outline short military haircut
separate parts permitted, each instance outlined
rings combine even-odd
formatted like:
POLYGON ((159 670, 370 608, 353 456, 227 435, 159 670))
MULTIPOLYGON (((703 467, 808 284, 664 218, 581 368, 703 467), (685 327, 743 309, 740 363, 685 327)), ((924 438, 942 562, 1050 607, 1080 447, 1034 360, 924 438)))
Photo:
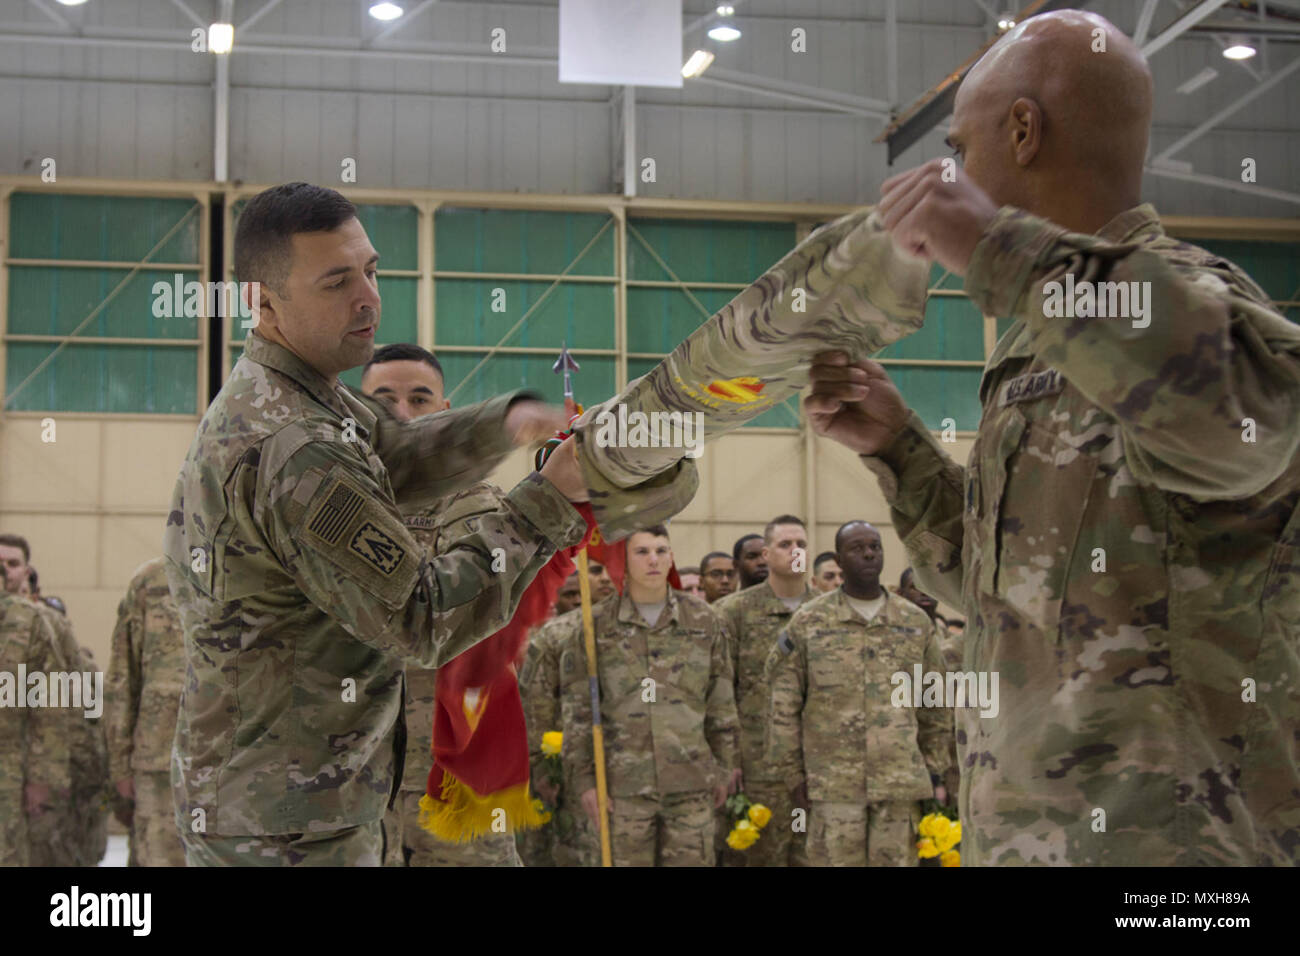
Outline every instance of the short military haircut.
POLYGON ((772 519, 764 528, 763 539, 765 543, 771 543, 773 533, 776 527, 780 525, 796 525, 806 530, 805 524, 799 517, 788 514, 782 514, 772 519))
POLYGON ((732 555, 733 561, 739 562, 746 542, 753 539, 757 539, 762 540, 762 535, 755 533, 751 533, 743 536, 734 543, 732 555))
POLYGON ((234 262, 237 279, 242 282, 258 282, 285 296, 285 285, 292 266, 292 236, 301 233, 332 231, 357 215, 357 207, 335 190, 302 182, 293 182, 272 187, 254 196, 240 212, 234 243, 234 262))
POLYGON ((835 535, 834 541, 836 552, 838 552, 843 534, 848 530, 855 526, 862 525, 872 530, 876 530, 870 523, 862 519, 853 519, 840 526, 835 535))
POLYGON ((19 548, 23 554, 24 564, 30 561, 30 548, 29 544, 25 538, 16 534, 5 533, 0 535, 0 545, 19 548))
POLYGON ((416 361, 423 362, 433 368, 445 382, 445 377, 442 367, 434 354, 417 345, 409 343, 391 343, 376 349, 370 361, 364 366, 363 375, 374 365, 397 361, 416 361))
POLYGON ((813 566, 814 574, 820 566, 828 561, 833 561, 837 560, 837 556, 835 552, 831 551, 824 551, 815 558, 813 566))
POLYGON ((700 562, 700 573, 703 574, 707 573, 708 565, 713 559, 718 558, 728 559, 731 557, 724 552, 718 551, 714 551, 705 555, 700 562))
POLYGON ((653 525, 638 529, 631 533, 646 533, 658 536, 669 537, 669 533, 665 525, 661 524, 655 524, 653 525))
POLYGON ((700 568, 693 566, 687 566, 689 567, 678 568, 679 575, 693 574, 700 575, 700 568))

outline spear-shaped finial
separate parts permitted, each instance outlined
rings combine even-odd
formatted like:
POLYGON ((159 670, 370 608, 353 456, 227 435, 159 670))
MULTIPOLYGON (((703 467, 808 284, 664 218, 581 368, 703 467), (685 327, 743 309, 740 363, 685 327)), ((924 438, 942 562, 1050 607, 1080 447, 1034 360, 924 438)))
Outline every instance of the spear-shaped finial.
POLYGON ((580 371, 580 365, 569 352, 565 342, 559 357, 553 365, 552 372, 563 374, 564 397, 566 409, 570 415, 576 414, 578 409, 572 388, 571 372, 580 371))

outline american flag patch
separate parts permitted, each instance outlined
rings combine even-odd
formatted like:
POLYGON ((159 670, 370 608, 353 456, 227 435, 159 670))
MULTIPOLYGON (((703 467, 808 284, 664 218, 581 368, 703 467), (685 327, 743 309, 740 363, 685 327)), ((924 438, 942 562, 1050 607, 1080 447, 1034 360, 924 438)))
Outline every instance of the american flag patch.
POLYGON ((329 544, 337 544, 343 533, 364 503, 365 497, 341 480, 336 480, 335 485, 325 500, 319 505, 309 521, 308 530, 329 544))

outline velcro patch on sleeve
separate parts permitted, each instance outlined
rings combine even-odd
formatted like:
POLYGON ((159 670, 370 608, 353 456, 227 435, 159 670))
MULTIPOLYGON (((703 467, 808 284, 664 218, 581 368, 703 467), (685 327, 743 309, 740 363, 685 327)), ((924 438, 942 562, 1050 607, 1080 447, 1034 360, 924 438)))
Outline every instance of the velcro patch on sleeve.
POLYGON ((371 522, 367 521, 360 526, 351 539, 348 548, 387 577, 397 569, 406 553, 404 548, 371 522))
POLYGON ((360 510, 366 497, 344 480, 337 478, 332 488, 318 506, 308 520, 308 531, 328 545, 337 544, 353 519, 360 510))
POLYGON ((787 632, 783 630, 779 635, 777 643, 782 654, 787 656, 795 650, 795 644, 787 632))

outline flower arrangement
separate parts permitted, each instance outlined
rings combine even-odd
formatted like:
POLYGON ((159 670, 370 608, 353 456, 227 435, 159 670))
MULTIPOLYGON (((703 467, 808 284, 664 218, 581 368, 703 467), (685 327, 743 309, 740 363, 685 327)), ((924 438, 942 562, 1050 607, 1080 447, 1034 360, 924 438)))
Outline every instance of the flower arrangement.
POLYGON ((961 840, 961 824, 959 820, 953 820, 943 813, 937 811, 924 815, 918 827, 918 840, 916 844, 918 856, 922 859, 932 859, 938 856, 940 867, 960 867, 960 852, 956 848, 961 840))
POLYGON ((733 827, 726 839, 727 845, 737 851, 746 850, 760 838, 760 831, 770 822, 772 814, 769 808, 762 804, 752 802, 744 793, 738 793, 727 798, 725 806, 734 820, 733 827))

